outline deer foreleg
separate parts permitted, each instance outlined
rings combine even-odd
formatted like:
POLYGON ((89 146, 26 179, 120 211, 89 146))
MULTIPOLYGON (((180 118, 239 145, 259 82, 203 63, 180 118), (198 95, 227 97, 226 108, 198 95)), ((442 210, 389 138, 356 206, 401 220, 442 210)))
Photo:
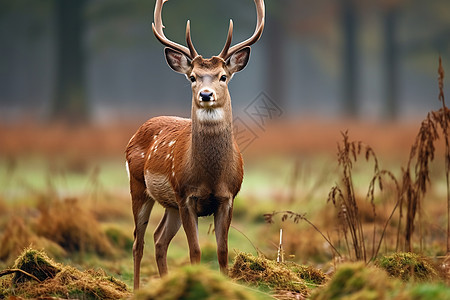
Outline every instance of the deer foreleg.
POLYGON ((184 230, 186 234, 188 242, 190 255, 190 260, 192 264, 199 263, 201 256, 201 252, 198 239, 198 217, 194 208, 188 197, 179 207, 180 215, 184 230))
POLYGON ((217 245, 217 250, 218 260, 221 272, 227 275, 228 273, 228 233, 231 222, 232 216, 232 203, 233 199, 231 198, 227 201, 223 201, 219 206, 217 211, 214 215, 215 232, 217 245))

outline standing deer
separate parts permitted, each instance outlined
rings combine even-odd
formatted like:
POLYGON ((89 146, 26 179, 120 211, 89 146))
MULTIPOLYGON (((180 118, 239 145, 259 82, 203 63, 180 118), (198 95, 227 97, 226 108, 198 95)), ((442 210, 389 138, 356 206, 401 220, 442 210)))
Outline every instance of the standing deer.
POLYGON ((154 232, 155 254, 160 276, 167 274, 167 253, 168 245, 182 224, 187 237, 191 263, 199 263, 201 253, 198 240, 198 217, 214 214, 214 220, 218 259, 221 271, 227 274, 228 254, 228 233, 232 217, 233 201, 241 186, 243 178, 243 160, 233 135, 231 100, 227 85, 234 73, 242 70, 249 60, 250 46, 259 39, 263 31, 265 10, 263 0, 254 0, 257 11, 257 23, 255 33, 248 39, 231 47, 233 24, 231 19, 225 45, 220 54, 207 59, 197 54, 190 37, 190 22, 187 20, 186 31, 187 48, 168 39, 164 34, 161 13, 163 4, 169 0, 157 0, 155 5, 153 31, 157 39, 165 46, 165 55, 168 65, 176 72, 184 74, 191 83, 192 91, 192 102, 191 119, 164 116, 152 118, 142 125, 130 140, 126 150, 126 164, 129 175, 133 214, 135 223, 133 252, 134 264, 134 289, 139 289, 140 267, 144 245, 144 236, 152 208, 156 200, 165 208, 165 214, 154 232))

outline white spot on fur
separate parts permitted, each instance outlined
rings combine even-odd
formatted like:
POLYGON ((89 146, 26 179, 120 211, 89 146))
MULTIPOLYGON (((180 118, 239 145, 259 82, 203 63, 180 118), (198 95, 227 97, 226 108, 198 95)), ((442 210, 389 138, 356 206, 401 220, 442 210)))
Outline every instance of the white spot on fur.
POLYGON ((176 172, 172 171, 172 177, 175 177, 175 173, 176 172))
POLYGON ((170 158, 171 157, 169 153, 166 157, 166 160, 170 158))
POLYGON ((145 152, 142 152, 141 155, 142 158, 146 157, 145 156, 145 152))
POLYGON ((158 134, 159 136, 163 131, 163 129, 161 129, 158 134))
POLYGON ((217 108, 213 109, 197 109, 196 113, 197 117, 200 122, 215 122, 222 121, 224 118, 224 114, 225 116, 224 110, 221 108, 217 108))
POLYGON ((168 146, 171 147, 175 144, 176 140, 171 140, 173 141, 169 142, 168 146))

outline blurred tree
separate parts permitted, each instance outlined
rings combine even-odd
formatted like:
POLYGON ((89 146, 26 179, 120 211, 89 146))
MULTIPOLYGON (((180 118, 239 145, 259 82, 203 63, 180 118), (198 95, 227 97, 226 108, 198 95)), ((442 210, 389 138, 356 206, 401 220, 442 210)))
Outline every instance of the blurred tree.
POLYGON ((384 12, 383 20, 384 26, 384 36, 385 40, 384 49, 384 69, 385 73, 384 77, 385 91, 385 104, 384 115, 389 120, 395 120, 398 116, 398 61, 399 63, 398 50, 396 36, 396 32, 399 12, 396 7, 392 7, 384 12))
POLYGON ((357 91, 358 82, 357 77, 358 46, 357 41, 357 30, 358 26, 357 17, 357 8, 354 0, 340 0, 341 10, 341 17, 343 37, 343 89, 343 102, 344 114, 348 117, 354 118, 358 114, 357 91))
POLYGON ((284 76, 286 69, 284 65, 284 41, 283 34, 284 30, 282 22, 278 16, 274 14, 269 14, 266 19, 267 21, 267 25, 264 34, 267 41, 266 52, 267 59, 265 61, 267 62, 266 79, 266 86, 268 95, 275 101, 282 106, 285 101, 284 84, 284 76))
POLYGON ((53 119, 62 120, 66 120, 72 123, 78 123, 88 120, 88 102, 86 96, 86 81, 84 44, 85 22, 84 14, 86 5, 86 0, 54 0, 55 9, 56 27, 57 32, 56 37, 57 63, 55 93, 51 111, 51 115, 53 119))
POLYGON ((266 41, 266 48, 265 54, 268 58, 264 60, 267 62, 265 83, 268 95, 282 107, 286 99, 285 86, 284 87, 285 80, 286 68, 284 59, 285 53, 285 49, 284 44, 286 40, 286 36, 285 32, 289 30, 289 26, 292 25, 286 16, 290 15, 289 10, 289 2, 293 2, 288 0, 277 0, 276 3, 270 1, 266 1, 266 19, 264 33, 264 37, 266 41))
POLYGON ((397 33, 401 6, 406 1, 402 0, 384 0, 380 2, 382 10, 383 33, 384 41, 384 79, 385 100, 383 113, 385 118, 391 121, 397 119, 399 112, 398 86, 399 78, 398 70, 399 66, 399 51, 397 33))

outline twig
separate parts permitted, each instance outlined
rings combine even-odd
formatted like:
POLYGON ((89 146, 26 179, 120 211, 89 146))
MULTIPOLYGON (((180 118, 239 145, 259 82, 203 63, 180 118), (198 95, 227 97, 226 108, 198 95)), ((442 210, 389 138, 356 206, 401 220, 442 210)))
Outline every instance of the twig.
POLYGON ((315 225, 306 218, 304 214, 300 214, 290 211, 275 211, 269 214, 264 214, 264 215, 266 222, 271 223, 273 222, 272 218, 276 215, 279 214, 283 214, 282 221, 284 222, 288 217, 289 214, 290 218, 294 218, 294 223, 298 223, 299 220, 303 220, 309 224, 311 226, 319 233, 338 255, 339 257, 343 257, 340 253, 334 246, 331 242, 315 225))
POLYGON ((23 270, 19 269, 5 269, 7 270, 0 271, 0 277, 11 274, 16 273, 21 273, 33 279, 39 283, 41 283, 41 279, 40 281, 38 278, 31 274, 23 270))
POLYGON ((231 229, 232 228, 234 229, 245 237, 256 251, 259 254, 261 254, 266 257, 262 251, 254 245, 247 235, 242 232, 242 231, 235 227, 236 226, 231 225, 231 229))
POLYGON ((280 239, 278 249, 277 257, 277 261, 278 263, 283 262, 284 262, 283 248, 282 245, 282 234, 283 230, 281 228, 280 231, 280 239))

